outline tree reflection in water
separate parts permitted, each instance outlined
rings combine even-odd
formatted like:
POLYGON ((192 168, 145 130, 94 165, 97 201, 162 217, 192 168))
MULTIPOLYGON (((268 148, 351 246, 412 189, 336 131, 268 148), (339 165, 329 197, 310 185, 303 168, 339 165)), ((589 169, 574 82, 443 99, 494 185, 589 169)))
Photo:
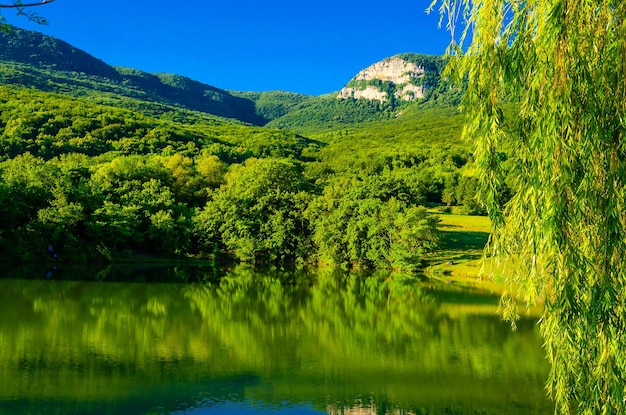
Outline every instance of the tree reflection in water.
POLYGON ((241 267, 212 282, 187 284, 160 284, 71 281, 0 280, 0 405, 20 414, 43 403, 64 413, 189 413, 227 403, 293 413, 307 409, 331 413, 551 413, 553 409, 545 396, 543 385, 548 370, 533 319, 523 320, 515 333, 496 314, 498 298, 487 293, 469 292, 451 286, 435 286, 407 277, 380 274, 360 275, 320 271, 313 274, 269 272, 261 273, 241 267))

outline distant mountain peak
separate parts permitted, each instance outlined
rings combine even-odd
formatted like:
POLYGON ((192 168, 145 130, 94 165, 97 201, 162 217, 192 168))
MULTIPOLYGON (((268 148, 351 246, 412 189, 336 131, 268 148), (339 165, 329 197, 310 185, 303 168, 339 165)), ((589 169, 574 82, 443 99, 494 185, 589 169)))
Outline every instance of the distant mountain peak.
POLYGON ((358 99, 377 100, 382 102, 399 101, 416 101, 424 98, 426 89, 432 86, 428 80, 434 78, 439 79, 441 65, 437 65, 443 58, 431 56, 407 53, 384 59, 362 70, 354 77, 348 83, 337 95, 337 99, 358 99))

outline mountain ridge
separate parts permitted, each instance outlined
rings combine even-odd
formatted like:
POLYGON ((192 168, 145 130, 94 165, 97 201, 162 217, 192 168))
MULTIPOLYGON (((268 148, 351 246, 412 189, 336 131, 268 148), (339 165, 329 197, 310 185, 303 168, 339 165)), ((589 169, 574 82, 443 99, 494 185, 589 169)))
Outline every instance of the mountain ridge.
POLYGON ((256 114, 253 102, 234 96, 229 92, 176 74, 154 74, 130 68, 116 67, 107 64, 101 60, 59 39, 36 32, 12 27, 9 33, 0 33, 0 42, 6 46, 0 51, 0 62, 13 64, 13 73, 3 72, 1 80, 6 83, 31 85, 49 92, 65 92, 62 87, 81 85, 86 88, 106 93, 113 92, 127 97, 153 101, 159 103, 173 105, 222 117, 236 119, 255 125, 262 125, 265 121, 256 114), (58 87, 49 82, 51 73, 53 74, 58 87), (25 71, 28 76, 26 80, 21 76, 25 71))
MULTIPOLYGON (((112 66, 62 40, 36 32, 12 27, 9 33, 0 33, 0 42, 6 46, 0 50, 0 82, 6 84, 16 84, 56 93, 72 94, 104 103, 111 101, 120 102, 114 97, 121 96, 143 102, 150 102, 150 107, 160 106, 153 115, 179 108, 254 125, 287 128, 310 125, 316 118, 330 124, 360 122, 396 116, 400 106, 430 101, 439 82, 443 58, 435 56, 410 53, 400 54, 370 65, 349 81, 339 92, 318 96, 312 96, 285 91, 250 92, 225 90, 180 75, 164 73, 150 73, 130 68, 112 66), (397 62, 401 60, 407 66, 421 68, 421 75, 410 75, 407 82, 401 84, 391 79, 380 79, 373 77, 357 78, 362 72, 387 62, 397 62), (375 91, 375 101, 359 99, 360 90, 375 91), (346 88, 351 88, 353 94, 337 99, 346 88)), ((132 109, 141 110, 145 105, 134 103, 132 109)))

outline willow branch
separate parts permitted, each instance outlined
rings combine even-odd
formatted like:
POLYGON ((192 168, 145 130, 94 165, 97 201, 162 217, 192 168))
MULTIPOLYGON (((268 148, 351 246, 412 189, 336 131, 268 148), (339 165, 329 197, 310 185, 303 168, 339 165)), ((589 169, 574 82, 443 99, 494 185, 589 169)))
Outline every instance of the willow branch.
POLYGON ((51 3, 55 0, 44 0, 39 3, 34 3, 22 4, 20 3, 9 5, 0 4, 0 8, 18 8, 29 7, 38 6, 50 3, 51 3))

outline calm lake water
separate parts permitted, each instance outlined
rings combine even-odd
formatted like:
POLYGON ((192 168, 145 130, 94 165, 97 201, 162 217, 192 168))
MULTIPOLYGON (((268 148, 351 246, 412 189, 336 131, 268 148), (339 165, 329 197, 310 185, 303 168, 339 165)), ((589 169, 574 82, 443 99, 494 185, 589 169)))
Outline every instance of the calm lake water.
POLYGON ((548 370, 534 316, 521 321, 516 333, 496 315, 498 298, 485 293, 394 276, 359 276, 325 272, 313 274, 261 273, 241 268, 204 280, 196 274, 193 283, 153 282, 169 280, 173 271, 144 270, 136 275, 151 282, 132 282, 138 278, 112 278, 94 282, 103 275, 89 275, 90 281, 74 280, 57 270, 40 279, 0 279, 0 414, 207 414, 214 413, 271 414, 551 414, 554 410, 543 388, 548 370))

